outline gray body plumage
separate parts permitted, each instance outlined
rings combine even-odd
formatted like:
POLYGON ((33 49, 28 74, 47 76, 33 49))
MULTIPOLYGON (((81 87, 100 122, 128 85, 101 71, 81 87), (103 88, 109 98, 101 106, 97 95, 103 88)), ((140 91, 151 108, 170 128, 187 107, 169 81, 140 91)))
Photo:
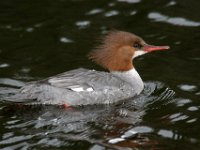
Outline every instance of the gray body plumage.
POLYGON ((4 97, 4 100, 16 102, 20 102, 28 104, 66 104, 69 106, 77 105, 100 104, 105 104, 112 103, 135 96, 141 92, 143 88, 143 82, 138 74, 135 69, 131 71, 127 71, 126 73, 110 72, 112 73, 90 70, 81 68, 79 69, 71 70, 55 76, 42 80, 28 83, 17 91, 17 92, 10 96, 4 97))

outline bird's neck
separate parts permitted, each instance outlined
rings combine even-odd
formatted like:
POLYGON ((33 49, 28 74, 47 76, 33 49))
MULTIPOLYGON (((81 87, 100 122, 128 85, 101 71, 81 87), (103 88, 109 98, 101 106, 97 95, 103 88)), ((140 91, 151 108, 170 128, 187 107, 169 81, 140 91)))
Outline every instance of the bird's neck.
POLYGON ((112 74, 118 77, 123 80, 129 84, 136 90, 138 94, 143 90, 144 86, 144 84, 140 76, 136 70, 134 69, 136 68, 133 68, 127 71, 111 71, 112 74))

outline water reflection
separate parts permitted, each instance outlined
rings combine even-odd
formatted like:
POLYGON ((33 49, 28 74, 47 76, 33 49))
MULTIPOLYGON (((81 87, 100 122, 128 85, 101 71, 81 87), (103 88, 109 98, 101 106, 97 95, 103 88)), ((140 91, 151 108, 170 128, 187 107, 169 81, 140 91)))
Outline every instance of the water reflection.
POLYGON ((199 110, 199 108, 195 106, 192 106, 187 109, 190 111, 195 111, 199 110))
POLYGON ((173 118, 172 116, 170 116, 171 120, 171 122, 175 122, 183 120, 186 120, 189 116, 183 114, 177 113, 179 114, 173 114, 173 118))
POLYGON ((0 68, 6 68, 10 66, 9 64, 5 63, 1 64, 0 63, 0 68))
POLYGON ((97 8, 95 9, 91 10, 85 14, 89 15, 93 15, 98 14, 104 11, 103 9, 97 8))
POLYGON ((176 99, 177 102, 176 103, 177 107, 181 107, 187 104, 188 104, 193 102, 189 99, 176 99))
POLYGON ((200 22, 197 22, 185 19, 186 18, 176 17, 170 17, 166 15, 161 14, 161 13, 156 12, 152 12, 148 14, 148 18, 153 20, 157 22, 163 22, 168 23, 173 25, 184 26, 192 27, 196 27, 200 26, 200 22))
POLYGON ((29 32, 33 32, 34 30, 34 28, 30 27, 26 28, 26 31, 29 32))
POLYGON ((75 23, 75 24, 81 29, 88 27, 90 25, 90 21, 85 20, 83 21, 79 21, 75 23))
POLYGON ((119 14, 119 12, 115 10, 111 10, 111 11, 105 13, 105 17, 110 17, 115 16, 119 14))
POLYGON ((133 32, 146 38, 144 39, 150 43, 163 44, 169 44, 172 50, 162 53, 156 52, 134 60, 134 65, 142 77, 145 82, 145 88, 143 94, 133 99, 115 105, 103 106, 91 106, 71 109, 71 110, 60 108, 53 106, 28 106, 22 107, 21 105, 11 106, 3 102, 0 103, 0 147, 3 149, 83 149, 89 149, 93 150, 102 149, 115 149, 120 150, 125 148, 146 150, 153 149, 199 149, 200 138, 199 115, 200 106, 199 99, 200 93, 199 86, 199 69, 200 61, 198 44, 199 42, 199 12, 200 8, 199 1, 192 0, 188 1, 173 0, 167 1, 161 0, 157 1, 137 0, 120 0, 108 1, 104 0, 92 2, 87 0, 57 0, 53 1, 47 0, 42 1, 26 2, 24 0, 16 1, 0 1, 0 6, 1 10, 0 17, 0 95, 13 93, 17 88, 25 84, 20 80, 27 81, 41 79, 72 69, 82 67, 100 70, 84 57, 95 44, 95 39, 105 33, 111 28, 133 32))
POLYGON ((60 139, 62 135, 71 134, 67 136, 69 140, 75 139, 87 141, 98 144, 102 145, 105 147, 115 147, 114 145, 110 145, 107 143, 114 144, 130 139, 141 140, 137 135, 149 134, 153 132, 153 128, 146 126, 140 126, 132 127, 133 125, 138 124, 145 113, 146 112, 142 109, 146 102, 154 100, 154 96, 150 96, 155 90, 157 88, 161 88, 163 91, 163 84, 161 83, 157 85, 153 82, 149 82, 145 84, 145 89, 142 95, 128 101, 113 105, 91 106, 78 107, 63 109, 62 107, 48 106, 35 106, 11 105, 4 108, 1 112, 1 116, 6 118, 10 115, 14 117, 5 121, 4 128, 9 131, 4 133, 5 138, 1 141, 0 145, 8 148, 19 147, 24 147, 23 142, 26 141, 25 146, 32 147, 29 141, 34 138, 38 139, 34 146, 44 144, 49 147, 49 142, 57 142, 57 146, 61 146, 64 144, 62 139, 60 139), (17 136, 10 133, 10 130, 17 130, 20 129, 20 134, 23 134, 23 136, 17 136), (106 141, 104 140, 96 140, 93 136, 105 137, 106 141), (49 139, 44 137, 48 135, 49 139), (77 138, 76 134, 80 135, 77 138), (132 128, 130 129, 127 131, 128 128, 132 128), (18 107, 20 109, 15 109, 18 107), (20 141, 20 146, 18 144, 20 141))
POLYGON ((187 119, 186 123, 193 123, 197 121, 197 118, 192 119, 188 120, 187 119))
POLYGON ((176 1, 171 1, 165 6, 173 6, 177 4, 176 1))
POLYGON ((197 91, 198 88, 196 87, 198 86, 192 85, 183 84, 178 86, 181 90, 189 92, 192 92, 197 91))
POLYGON ((66 37, 61 37, 60 40, 60 42, 65 43, 71 43, 74 42, 70 39, 66 37))
POLYGON ((138 12, 137 11, 134 11, 130 12, 130 15, 134 15, 138 12))
POLYGON ((142 0, 118 0, 118 2, 122 2, 133 3, 138 3, 142 0))
MULTIPOLYGON (((163 129, 159 131, 158 134, 159 135, 160 135, 166 138, 173 138, 174 137, 174 133, 172 131, 164 130, 163 129)), ((176 137, 175 139, 177 139, 176 137)))
MULTIPOLYGON (((58 146, 62 146, 64 141, 61 139, 63 132, 65 136, 69 132, 68 139, 72 139, 76 138, 76 134, 80 134, 78 137, 79 140, 85 140, 88 138, 95 143, 102 143, 104 146, 104 142, 97 141, 91 137, 91 135, 102 136, 107 135, 107 138, 110 138, 107 134, 108 132, 113 131, 117 133, 118 127, 119 124, 121 127, 126 126, 122 121, 121 125, 116 122, 116 120, 120 110, 115 107, 109 107, 101 106, 103 107, 95 106, 97 107, 72 108, 67 110, 60 108, 55 108, 54 106, 44 107, 43 106, 39 109, 38 107, 29 109, 31 108, 28 106, 23 106, 19 112, 14 108, 18 106, 12 106, 4 108, 5 114, 12 114, 13 109, 17 114, 21 116, 19 119, 14 118, 10 121, 5 122, 5 130, 11 130, 20 129, 22 136, 17 136, 9 132, 4 134, 3 139, 0 143, 0 145, 4 146, 8 148, 12 148, 17 146, 19 142, 22 147, 24 140, 27 143, 29 148, 33 146, 29 141, 33 138, 38 139, 38 142, 33 145, 39 145, 44 144, 47 146, 54 141, 53 143, 57 141, 58 146), (101 132, 95 132, 99 130, 99 129, 103 129, 103 133, 101 132), (52 138, 44 138, 47 136, 52 138), (7 147, 6 145, 12 145, 7 147), (27 132, 27 127, 29 129, 27 132), (56 138, 58 135, 58 139, 56 138)), ((135 114, 139 113, 140 115, 136 116, 140 118, 141 117, 140 110, 136 110, 135 114)), ((137 120, 135 116, 133 120, 135 121, 137 120)), ((128 117, 128 115, 125 116, 128 117)))

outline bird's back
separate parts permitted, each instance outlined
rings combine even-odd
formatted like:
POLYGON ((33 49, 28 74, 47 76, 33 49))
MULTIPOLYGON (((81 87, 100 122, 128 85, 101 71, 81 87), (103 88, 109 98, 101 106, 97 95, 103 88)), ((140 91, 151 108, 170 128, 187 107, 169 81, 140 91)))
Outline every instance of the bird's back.
POLYGON ((22 102, 28 104, 58 104, 77 105, 100 104, 111 103, 134 96, 136 94, 133 89, 128 83, 113 75, 109 73, 80 68, 74 70, 68 71, 58 75, 42 80, 28 83, 20 89, 13 95, 3 98, 6 100, 16 102, 22 102))

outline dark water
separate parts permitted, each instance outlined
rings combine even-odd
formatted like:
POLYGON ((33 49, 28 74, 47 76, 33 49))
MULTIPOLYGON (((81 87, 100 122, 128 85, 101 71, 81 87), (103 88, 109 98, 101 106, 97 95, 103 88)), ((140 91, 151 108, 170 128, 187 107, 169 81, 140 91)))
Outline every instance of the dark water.
MULTIPOLYGON (((144 92, 138 97, 128 100, 125 103, 110 105, 80 107, 69 109, 65 109, 54 106, 34 106, 30 107, 12 106, 6 106, 8 105, 0 101, 0 148, 8 150, 17 149, 85 149, 96 150, 113 149, 168 150, 177 149, 184 150, 192 149, 196 150, 200 149, 200 73, 200 50, 199 46, 200 40, 200 1, 196 0, 174 0, 170 1, 164 0, 114 0, 110 1, 104 0, 37 0, 33 1, 23 0, 0 0, 0 83, 1 87, 17 85, 29 81, 40 79, 78 67, 102 69, 86 59, 86 55, 96 43, 96 38, 110 29, 118 29, 132 32, 141 36, 149 43, 160 45, 171 45, 170 51, 152 53, 134 60, 134 64, 145 82, 146 86, 144 92)), ((1 90, 1 94, 5 92, 1 90)))

